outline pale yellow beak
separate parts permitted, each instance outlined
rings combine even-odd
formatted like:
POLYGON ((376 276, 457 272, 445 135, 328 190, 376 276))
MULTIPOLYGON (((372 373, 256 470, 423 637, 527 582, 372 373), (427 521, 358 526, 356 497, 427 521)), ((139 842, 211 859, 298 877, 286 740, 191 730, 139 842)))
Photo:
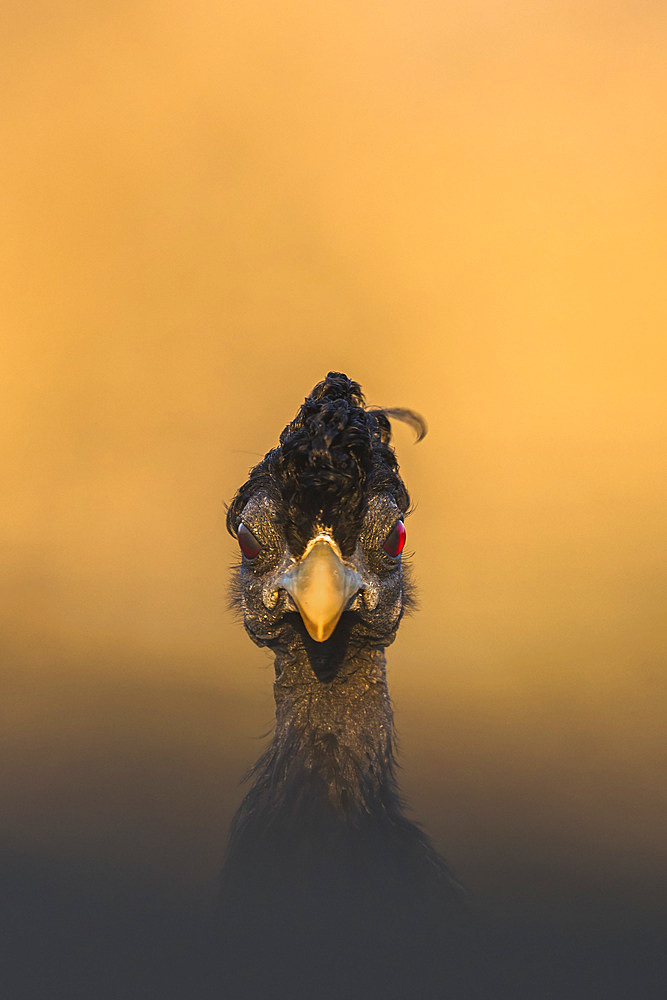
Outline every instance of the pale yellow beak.
POLYGON ((362 579, 354 569, 344 563, 337 545, 329 535, 321 534, 309 542, 302 559, 288 569, 279 580, 279 585, 289 592, 295 603, 309 634, 315 641, 323 642, 332 635, 344 610, 350 599, 363 585, 362 579))

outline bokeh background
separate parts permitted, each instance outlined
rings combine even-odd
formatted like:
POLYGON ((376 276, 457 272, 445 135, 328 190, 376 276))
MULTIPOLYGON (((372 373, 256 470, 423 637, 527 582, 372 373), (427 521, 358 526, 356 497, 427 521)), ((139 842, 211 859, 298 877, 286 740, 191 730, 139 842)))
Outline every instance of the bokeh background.
POLYGON ((38 974, 27 961, 11 995, 50 996, 55 975, 92 997, 126 994, 112 956, 125 928, 204 908, 213 899, 228 823, 243 793, 238 781, 262 749, 273 718, 271 660, 252 645, 226 608, 226 580, 237 551, 224 530, 224 506, 318 380, 333 368, 360 380, 370 403, 417 408, 428 419, 429 435, 418 447, 402 425, 395 426, 396 451, 417 509, 407 524, 421 604, 389 653, 390 679, 401 746, 403 790, 413 810, 484 908, 513 927, 558 997, 595 997, 644 970, 643 997, 656 988, 667 871, 665 384, 667 297, 667 12, 662 4, 626 0, 339 3, 195 1, 2 4, 2 422, 2 850, 9 927, 46 957, 38 974), (62 960, 87 927, 99 924, 111 945, 62 960))

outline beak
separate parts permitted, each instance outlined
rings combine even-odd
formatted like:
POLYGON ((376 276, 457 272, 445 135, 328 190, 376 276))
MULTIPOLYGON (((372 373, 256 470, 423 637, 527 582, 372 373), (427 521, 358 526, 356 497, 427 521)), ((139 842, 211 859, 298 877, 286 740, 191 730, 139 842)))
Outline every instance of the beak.
POLYGON ((364 585, 361 576, 351 567, 344 563, 337 545, 329 535, 321 534, 309 542, 304 555, 298 563, 291 566, 278 581, 278 585, 286 590, 294 600, 308 633, 315 641, 322 642, 329 638, 335 629, 343 611, 351 598, 364 585))

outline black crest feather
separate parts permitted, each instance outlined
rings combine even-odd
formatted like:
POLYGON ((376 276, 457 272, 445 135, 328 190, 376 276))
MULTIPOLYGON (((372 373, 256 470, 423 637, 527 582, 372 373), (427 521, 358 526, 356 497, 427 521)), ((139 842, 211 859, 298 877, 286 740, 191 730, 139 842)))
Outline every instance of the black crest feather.
POLYGON ((424 420, 410 410, 368 408, 359 384, 340 372, 329 372, 325 379, 316 385, 293 419, 281 433, 279 447, 269 452, 251 471, 248 481, 241 487, 228 509, 227 524, 231 533, 236 532, 243 507, 255 492, 264 489, 280 502, 284 510, 288 543, 294 555, 302 552, 317 524, 331 528, 344 554, 349 555, 354 548, 368 498, 375 493, 389 493, 404 513, 410 506, 409 496, 398 471, 398 465, 391 443, 390 417, 410 423, 421 440, 426 431, 424 420))

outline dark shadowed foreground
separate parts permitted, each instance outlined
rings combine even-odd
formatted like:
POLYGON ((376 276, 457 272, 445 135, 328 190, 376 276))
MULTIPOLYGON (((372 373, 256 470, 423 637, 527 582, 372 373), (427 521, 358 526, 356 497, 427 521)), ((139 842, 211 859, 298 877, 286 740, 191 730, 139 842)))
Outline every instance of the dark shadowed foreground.
MULTIPOLYGON (((119 869, 101 861, 4 853, 2 860, 2 934, 1 995, 12 1000, 50 1000, 55 997, 79 1000, 204 1000, 214 997, 231 998, 236 994, 224 985, 226 974, 216 954, 217 929, 211 899, 152 876, 144 869, 119 869)), ((663 998, 667 972, 664 912, 633 909, 609 892, 584 895, 574 886, 562 887, 550 897, 534 901, 525 887, 503 899, 476 900, 485 928, 479 962, 487 968, 480 987, 481 995, 518 1000, 622 1000, 663 998)), ((303 941, 303 962, 285 971, 276 952, 285 928, 258 927, 257 944, 242 956, 248 973, 240 995, 247 996, 255 983, 257 1000, 268 995, 279 997, 314 997, 307 978, 316 970, 322 984, 339 980, 341 971, 359 986, 359 996, 415 996, 402 982, 380 995, 377 981, 368 982, 365 956, 339 952, 336 939, 317 941, 314 928, 307 928, 303 941)), ((414 941, 416 957, 430 942, 414 941)), ((457 997, 455 988, 440 995, 457 997)), ((412 944, 409 939, 401 943, 401 951, 412 944)), ((388 968, 393 963, 387 941, 388 968)))

